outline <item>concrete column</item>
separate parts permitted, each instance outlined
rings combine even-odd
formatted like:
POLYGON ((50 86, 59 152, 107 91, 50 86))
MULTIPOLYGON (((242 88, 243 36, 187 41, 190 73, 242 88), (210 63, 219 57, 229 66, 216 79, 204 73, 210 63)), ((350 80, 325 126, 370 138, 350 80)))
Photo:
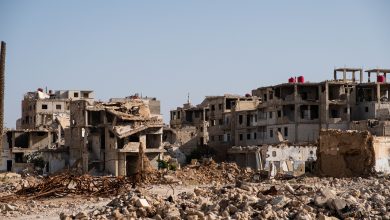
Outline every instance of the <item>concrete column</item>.
POLYGON ((126 154, 124 153, 118 153, 118 174, 116 175, 121 176, 126 176, 126 154))
POLYGON ((12 131, 12 137, 11 144, 10 148, 14 148, 15 146, 15 132, 12 131))
POLYGON ((364 82, 363 81, 363 72, 364 71, 360 70, 360 83, 364 82))
POLYGON ((379 83, 375 84, 377 85, 377 92, 376 90, 377 96, 377 102, 380 106, 381 101, 380 100, 380 84, 379 83))
POLYGON ((349 123, 351 118, 350 111, 350 88, 348 88, 347 91, 347 120, 349 123))
POLYGON ((343 81, 346 82, 346 76, 347 78, 346 74, 346 70, 344 68, 343 75, 343 81))
POLYGON ((301 105, 295 104, 294 114, 295 120, 295 138, 294 143, 297 143, 298 139, 298 123, 299 119, 298 121, 299 115, 298 110, 300 106, 301 105))
MULTIPOLYGON (((85 116, 84 120, 85 118, 85 123, 84 121, 85 125, 88 125, 88 111, 87 110, 83 110, 85 111, 84 117, 85 116)), ((85 104, 85 103, 84 102, 84 104, 85 104)))
POLYGON ((324 106, 325 104, 324 108, 325 112, 324 113, 325 119, 324 123, 326 123, 326 129, 328 129, 329 113, 329 86, 328 82, 325 82, 325 101, 324 106))
MULTIPOLYGON (((84 174, 88 172, 88 155, 87 140, 88 132, 86 128, 85 130, 84 135, 81 139, 82 144, 81 142, 82 151, 81 149, 82 155, 82 164, 83 172, 84 174)), ((82 130, 81 131, 82 133, 82 130)))
POLYGON ((319 126, 319 130, 321 130, 322 126, 321 121, 322 123, 322 117, 323 111, 322 106, 323 108, 322 104, 324 99, 322 98, 323 96, 321 86, 320 84, 318 87, 319 100, 319 104, 320 103, 318 107, 318 116, 319 126))
POLYGON ((58 138, 58 143, 60 143, 61 139, 61 135, 62 131, 60 130, 62 130, 59 124, 58 127, 58 134, 57 132, 58 138))
POLYGON ((52 132, 50 131, 46 134, 48 134, 48 141, 51 146, 52 143, 52 132))
POLYGON ((297 143, 298 141, 298 128, 299 114, 298 109, 300 105, 298 103, 298 87, 295 83, 294 88, 294 113, 295 129, 295 138, 294 143, 297 143))
MULTIPOLYGON (((28 148, 31 148, 33 144, 32 139, 32 135, 30 131, 28 134, 29 139, 28 144, 28 148)), ((18 146, 21 147, 23 146, 18 146)))

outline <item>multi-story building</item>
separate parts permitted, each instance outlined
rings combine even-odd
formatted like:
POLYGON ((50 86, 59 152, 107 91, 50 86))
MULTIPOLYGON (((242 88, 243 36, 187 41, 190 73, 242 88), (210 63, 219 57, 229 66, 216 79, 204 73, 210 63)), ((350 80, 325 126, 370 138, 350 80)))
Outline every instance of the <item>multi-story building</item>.
MULTIPOLYGON (((282 142, 288 142, 294 144, 311 144, 317 141, 321 129, 337 129, 346 130, 352 128, 369 129, 377 135, 390 135, 390 123, 386 120, 390 119, 390 108, 389 95, 390 85, 386 80, 386 75, 390 70, 384 69, 377 69, 367 70, 368 80, 363 80, 363 70, 358 68, 340 68, 334 70, 334 79, 321 82, 305 82, 303 77, 290 78, 289 82, 273 86, 262 87, 252 90, 252 94, 245 97, 233 96, 217 96, 207 97, 199 106, 203 107, 204 116, 202 119, 208 124, 206 132, 210 138, 204 142, 217 150, 219 155, 224 156, 227 148, 234 146, 249 146, 269 144, 276 144, 282 142), (374 72, 378 80, 373 82, 370 77, 374 72)), ((188 114, 193 114, 191 108, 179 108, 171 113, 171 127, 178 128, 186 124, 195 125, 189 118, 188 114)))
POLYGON ((27 155, 34 155, 42 158, 45 162, 44 171, 50 173, 55 172, 69 165, 69 161, 67 147, 69 147, 71 138, 69 129, 70 121, 70 102, 77 100, 83 100, 92 103, 94 98, 93 92, 88 90, 69 90, 52 92, 51 90, 47 93, 40 89, 34 92, 29 92, 25 94, 21 104, 22 109, 22 117, 17 120, 17 129, 7 131, 2 154, 5 158, 6 164, 2 164, 2 170, 15 171, 19 171, 25 169, 30 166, 27 159, 27 155))
POLYGON ((189 102, 183 105, 183 107, 179 107, 175 110, 171 110, 170 114, 171 118, 170 123, 171 128, 176 129, 182 129, 185 127, 196 127, 196 134, 194 136, 197 140, 192 148, 194 149, 198 146, 202 146, 206 145, 217 151, 217 155, 220 160, 225 159, 226 155, 226 149, 231 146, 234 139, 232 136, 233 134, 231 131, 233 112, 237 102, 255 100, 256 98, 249 95, 245 96, 233 95, 226 94, 222 96, 207 96, 202 103, 196 106, 191 105, 189 102))
POLYGON ((24 99, 22 101, 22 117, 18 120, 17 124, 17 128, 24 129, 32 129, 47 128, 51 126, 57 117, 69 116, 70 111, 69 106, 71 101, 80 100, 86 100, 92 103, 94 99, 94 95, 93 91, 85 90, 61 90, 53 92, 50 89, 48 93, 39 88, 36 92, 29 92, 24 95, 24 99))
POLYGON ((389 85, 386 81, 385 75, 388 70, 378 69, 368 70, 369 75, 373 72, 377 73, 377 82, 372 82, 368 77, 368 82, 364 82, 362 69, 345 68, 335 69, 333 80, 316 83, 305 82, 301 79, 298 83, 293 80, 289 83, 255 89, 251 93, 262 98, 261 102, 258 106, 258 115, 259 119, 257 122, 258 131, 262 132, 258 144, 269 144, 281 142, 278 138, 275 138, 277 133, 281 134, 286 141, 293 143, 312 143, 317 141, 320 129, 337 129, 346 130, 351 127, 351 122, 355 121, 371 119, 388 119, 390 106, 388 100, 389 85), (343 74, 341 79, 336 78, 339 73, 343 74), (359 80, 357 80, 356 73, 359 73, 359 80))
POLYGON ((98 102, 91 104, 85 100, 72 101, 70 105, 71 119, 70 130, 71 128, 70 163, 73 164, 80 160, 84 173, 94 168, 99 172, 107 173, 118 176, 132 175, 137 172, 137 164, 144 159, 142 153, 147 157, 153 167, 158 168, 158 159, 161 159, 162 155, 165 151, 162 144, 163 122, 156 99, 144 99, 137 97, 122 99, 112 99, 113 102, 102 103, 98 102), (152 109, 148 106, 151 102, 153 106, 152 109))

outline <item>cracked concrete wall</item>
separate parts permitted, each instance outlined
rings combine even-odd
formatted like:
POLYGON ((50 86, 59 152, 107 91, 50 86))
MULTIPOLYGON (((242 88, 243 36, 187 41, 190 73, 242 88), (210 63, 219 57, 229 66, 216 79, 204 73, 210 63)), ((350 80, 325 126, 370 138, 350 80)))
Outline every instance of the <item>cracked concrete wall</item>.
POLYGON ((201 138, 199 130, 194 126, 186 126, 179 129, 172 129, 164 130, 164 138, 166 138, 165 142, 169 142, 170 146, 174 148, 178 148, 180 151, 186 155, 190 155, 192 151, 196 149, 201 143, 200 142, 200 138, 201 138))
POLYGON ((386 174, 390 174, 390 137, 382 137, 374 136, 373 139, 373 144, 375 155, 375 171, 377 172, 381 172, 386 174))

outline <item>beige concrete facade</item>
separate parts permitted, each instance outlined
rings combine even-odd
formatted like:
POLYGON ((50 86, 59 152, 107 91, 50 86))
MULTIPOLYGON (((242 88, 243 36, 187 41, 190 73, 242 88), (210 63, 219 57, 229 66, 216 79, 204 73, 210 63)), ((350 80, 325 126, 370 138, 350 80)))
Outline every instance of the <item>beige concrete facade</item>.
POLYGON ((22 129, 38 129, 49 128, 55 121, 57 117, 69 116, 70 111, 69 106, 71 101, 80 100, 86 100, 92 103, 94 99, 94 95, 93 91, 85 90, 62 90, 54 92, 50 91, 47 93, 40 89, 36 90, 38 91, 33 92, 29 92, 24 95, 24 99, 22 101, 22 116, 17 124, 17 128, 22 129))
POLYGON ((273 86, 262 87, 252 90, 252 95, 247 97, 241 96, 214 96, 206 97, 202 103, 195 107, 189 105, 172 111, 170 124, 172 128, 179 128, 184 125, 191 125, 196 126, 203 123, 208 125, 204 131, 208 139, 203 139, 205 144, 217 149, 219 156, 225 158, 226 149, 233 146, 244 146, 278 144, 282 142, 288 142, 292 144, 305 145, 317 143, 321 129, 339 129, 343 130, 354 129, 365 129, 377 135, 389 135, 390 104, 389 99, 390 84, 386 80, 386 75, 390 71, 382 69, 367 70, 368 80, 363 80, 363 70, 356 68, 340 68, 334 70, 334 79, 316 83, 300 81, 294 81, 273 86), (199 108, 204 115, 200 122, 192 120, 187 120, 188 116, 194 108, 199 108), (371 81, 371 73, 375 73, 379 76, 385 76, 383 81, 371 81), (372 120, 378 121, 373 124, 372 120))
POLYGON ((87 172, 94 168, 98 172, 108 173, 117 176, 130 176, 137 172, 136 167, 139 157, 139 147, 143 146, 143 151, 153 167, 158 168, 157 160, 161 158, 164 151, 162 143, 163 126, 162 117, 159 112, 151 112, 148 105, 149 101, 138 98, 133 99, 123 100, 119 102, 97 103, 91 104, 84 100, 75 101, 71 102, 70 108, 71 116, 71 133, 70 156, 71 164, 80 161, 83 171, 87 172))
MULTIPOLYGON (((217 152, 217 160, 222 160, 226 159, 226 154, 227 150, 234 142, 234 132, 232 132, 232 127, 236 126, 233 122, 235 107, 237 102, 255 100, 256 98, 250 96, 226 95, 220 96, 207 96, 200 105, 194 106, 189 103, 184 104, 183 107, 179 107, 175 110, 171 110, 170 115, 170 127, 173 129, 181 129, 186 126, 193 126, 197 128, 197 140, 192 148, 204 146, 209 146, 217 152)), ((242 103, 240 111, 247 107, 242 103)), ((251 106, 253 105, 249 104, 247 105, 251 106)))

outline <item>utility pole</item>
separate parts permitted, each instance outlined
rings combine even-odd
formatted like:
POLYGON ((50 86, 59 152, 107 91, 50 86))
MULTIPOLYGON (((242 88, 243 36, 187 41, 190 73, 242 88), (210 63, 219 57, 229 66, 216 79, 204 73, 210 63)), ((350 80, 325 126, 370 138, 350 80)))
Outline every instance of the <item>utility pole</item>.
POLYGON ((5 77, 5 63, 6 47, 6 43, 3 41, 1 41, 0 56, 0 149, 4 148, 3 147, 3 142, 4 124, 4 105, 5 77))

